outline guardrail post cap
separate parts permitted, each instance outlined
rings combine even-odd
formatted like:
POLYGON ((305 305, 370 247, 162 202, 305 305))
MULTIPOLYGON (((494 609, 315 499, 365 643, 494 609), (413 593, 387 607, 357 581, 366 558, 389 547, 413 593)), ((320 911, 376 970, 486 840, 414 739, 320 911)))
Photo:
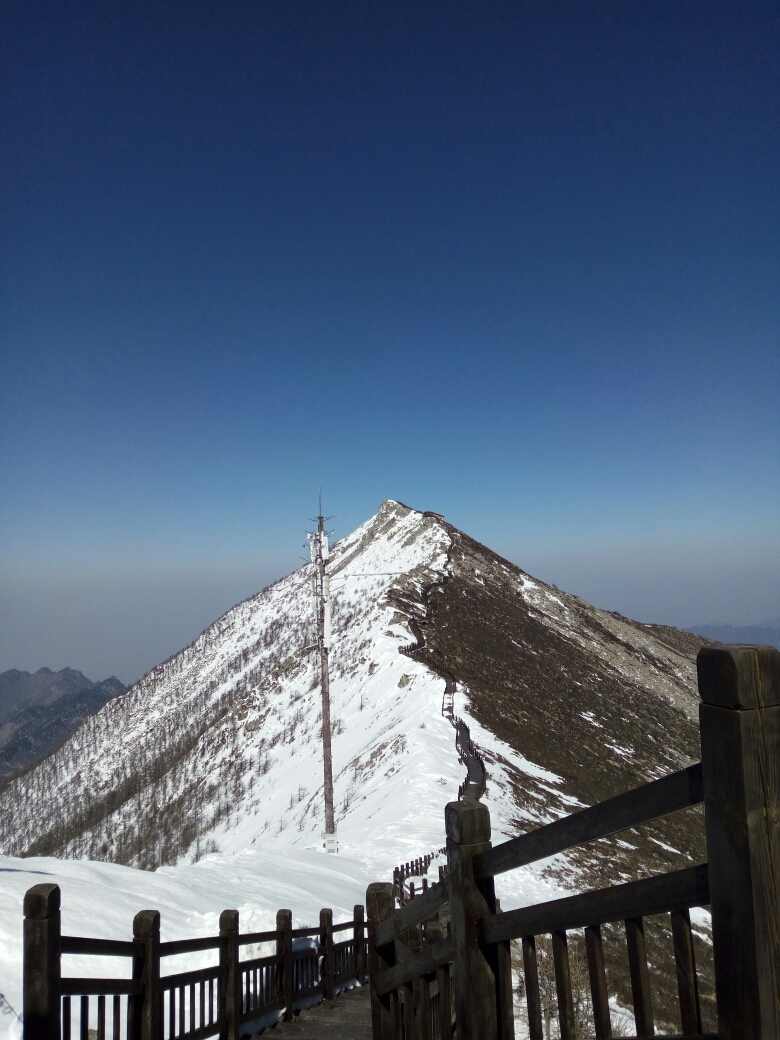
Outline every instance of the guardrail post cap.
POLYGON ((219 924, 221 936, 239 932, 239 911, 235 909, 225 909, 220 915, 219 924))
POLYGON ((143 910, 136 914, 133 921, 133 933, 135 938, 144 939, 159 937, 160 931, 160 915, 159 911, 153 910, 143 910))
POLYGON ((49 883, 42 883, 32 887, 25 893, 23 907, 25 917, 29 919, 46 919, 50 917, 60 909, 61 901, 60 889, 58 885, 49 883))
POLYGON ((487 806, 480 803, 450 802, 445 809, 445 825, 447 837, 458 845, 470 845, 490 841, 491 833, 490 815, 487 806))
POLYGON ((697 656, 698 687, 701 699, 708 704, 729 709, 754 709, 780 704, 780 650, 770 646, 729 645, 702 646, 697 656))
POLYGON ((379 882, 369 884, 366 891, 366 911, 368 918, 376 923, 385 920, 393 910, 395 902, 394 886, 390 883, 383 883, 379 882))

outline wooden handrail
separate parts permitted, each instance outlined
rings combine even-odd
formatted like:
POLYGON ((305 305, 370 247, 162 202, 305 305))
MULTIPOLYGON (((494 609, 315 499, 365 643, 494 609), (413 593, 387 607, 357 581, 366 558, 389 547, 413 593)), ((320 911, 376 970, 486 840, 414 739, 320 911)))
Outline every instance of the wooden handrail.
POLYGON ((239 941, 239 946, 275 941, 279 933, 275 930, 267 930, 269 931, 250 933, 240 934, 239 941))
POLYGON ((511 839, 481 854, 474 857, 474 878, 480 879, 500 874, 580 845, 653 820, 700 803, 704 800, 701 762, 685 769, 619 795, 593 806, 511 839))
POLYGON ((116 994, 125 995, 138 995, 142 989, 139 981, 134 979, 77 978, 61 978, 61 988, 60 992, 62 996, 112 995, 116 994))
POLYGON ((171 941, 160 943, 160 956, 173 956, 186 953, 203 951, 213 949, 217 950, 224 941, 220 936, 214 937, 205 937, 171 941))
POLYGON ((386 970, 377 977, 375 989, 378 995, 382 996, 403 985, 423 976, 431 973, 452 961, 452 941, 449 937, 434 945, 425 948, 411 959, 401 962, 386 970))
POLYGON ((75 936, 61 936, 61 954, 83 955, 120 956, 132 957, 136 952, 136 948, 132 941, 113 940, 75 936))
POLYGON ((226 973, 224 967, 218 965, 160 977, 160 990, 165 990, 182 987, 223 977, 226 973))
POLYGON ((570 930, 593 925, 708 905, 710 900, 708 864, 704 864, 674 872, 542 903, 481 918, 476 923, 479 942, 486 945, 522 937, 570 930))
POLYGON ((448 901, 448 889, 446 883, 437 883, 429 888, 426 892, 394 912, 391 916, 376 927, 374 933, 374 941, 377 946, 382 946, 390 942, 433 913, 448 901))

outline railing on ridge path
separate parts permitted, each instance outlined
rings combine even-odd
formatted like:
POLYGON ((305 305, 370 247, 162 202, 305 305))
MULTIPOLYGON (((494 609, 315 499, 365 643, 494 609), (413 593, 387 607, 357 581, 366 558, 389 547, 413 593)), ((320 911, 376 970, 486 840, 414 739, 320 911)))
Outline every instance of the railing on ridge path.
POLYGON ((530 1040, 544 1040, 535 937, 551 934, 561 1040, 574 1040, 575 1021, 566 932, 584 928, 595 1038, 612 1037, 601 928, 603 924, 624 923, 637 1038, 655 1035, 655 1027, 644 932, 644 917, 669 914, 678 987, 681 1037, 703 1037, 689 909, 708 906, 711 914, 717 1015, 719 1040, 780 1040, 780 651, 772 647, 708 646, 699 651, 697 666, 700 697, 701 762, 491 848, 489 809, 480 803, 451 802, 445 807, 448 865, 446 878, 397 910, 393 884, 371 884, 366 892, 373 1040, 451 1040, 456 1025, 458 1040, 509 1040, 514 1034, 510 941, 521 939, 530 1040), (703 803, 708 863, 502 913, 495 897, 494 876, 564 851, 703 803), (445 935, 435 919, 448 903, 450 935, 445 935))
POLYGON ((39 884, 27 891, 24 902, 24 995, 23 1040, 90 1040, 90 1019, 97 1022, 97 1040, 199 1040, 218 1035, 221 1040, 236 1040, 256 1032, 260 1022, 278 1011, 290 1022, 296 1010, 318 996, 331 1000, 337 987, 351 980, 365 983, 367 954, 363 906, 356 905, 353 920, 333 925, 331 909, 322 909, 318 927, 292 929, 292 911, 279 910, 275 930, 253 933, 240 933, 238 910, 222 911, 219 936, 160 942, 160 912, 148 910, 135 915, 131 942, 60 935, 60 888, 55 884, 39 884), (69 954, 128 958, 130 979, 62 977, 61 957, 69 954), (204 951, 213 953, 218 962, 210 967, 162 975, 161 963, 165 958, 204 951), (242 948, 275 943, 275 953, 241 960, 242 948), (74 997, 78 1001, 77 1034, 72 1027, 74 997), (334 935, 349 931, 349 937, 334 941, 334 935))
MULTIPOLYGON (((463 799, 479 801, 486 791, 486 771, 484 761, 476 746, 471 740, 469 727, 462 718, 454 714, 454 681, 450 675, 432 662, 426 661, 427 666, 441 675, 445 682, 445 690, 442 703, 442 715, 450 721, 456 732, 456 748, 467 767, 467 777, 458 790, 458 801, 463 799), (477 781, 471 779, 472 765, 476 766, 479 776, 477 781)), ((419 626, 428 623, 416 615, 410 615, 409 620, 411 628, 420 632, 417 641, 400 647, 399 652, 410 657, 425 647, 425 638, 419 626)))

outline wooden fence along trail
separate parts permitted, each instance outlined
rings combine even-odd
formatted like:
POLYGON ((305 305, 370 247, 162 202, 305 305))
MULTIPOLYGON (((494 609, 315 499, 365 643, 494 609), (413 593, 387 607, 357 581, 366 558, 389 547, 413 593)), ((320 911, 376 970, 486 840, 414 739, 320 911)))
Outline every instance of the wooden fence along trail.
POLYGON ((219 936, 160 942, 160 913, 152 910, 140 911, 133 920, 133 940, 119 941, 60 935, 60 888, 53 884, 40 884, 27 891, 24 903, 24 1040, 72 1040, 73 1000, 78 1000, 79 1040, 89 1040, 90 1015, 97 1020, 97 1040, 201 1040, 216 1035, 222 1040, 237 1040, 273 1023, 281 1012, 284 1022, 292 1021, 296 1010, 317 998, 332 1000, 337 988, 349 982, 363 984, 366 972, 366 949, 363 905, 355 906, 353 920, 334 925, 330 908, 321 911, 319 927, 293 929, 291 910, 278 911, 275 931, 240 933, 238 910, 226 910, 221 914, 219 936), (131 977, 123 979, 62 977, 61 962, 62 954, 128 958, 131 977), (212 951, 218 962, 210 967, 171 974, 161 974, 164 958, 202 951, 212 951), (274 954, 241 960, 242 948, 274 942, 274 954))
MULTIPOLYGON (((471 740, 469 727, 462 718, 454 714, 454 698, 456 683, 453 675, 426 659, 426 666, 440 674, 445 681, 445 687, 442 704, 442 715, 449 720, 455 730, 456 738, 456 747, 460 757, 467 768, 467 774, 458 791, 458 799, 476 803, 486 792, 486 772, 483 758, 471 740)), ((425 637, 421 626, 427 624, 427 620, 412 614, 408 619, 409 626, 416 639, 415 643, 407 644, 399 648, 399 652, 412 658, 425 648, 425 637)), ((430 589, 430 585, 423 594, 426 599, 430 589)))
MULTIPOLYGON (((560 1037, 573 1040, 576 1028, 567 932, 584 928, 592 1008, 592 1036, 612 1037, 601 927, 618 922, 624 927, 637 1038, 655 1035, 643 918, 669 914, 683 1038, 703 1037, 689 910, 708 906, 711 914, 717 1013, 718 1040, 780 1040, 780 651, 769 647, 709 646, 697 655, 702 762, 492 847, 488 808, 476 800, 459 800, 445 806, 447 874, 407 900, 402 881, 413 871, 427 872, 428 858, 397 868, 393 883, 370 884, 366 896, 368 942, 364 942, 363 907, 355 907, 354 920, 333 927, 331 911, 323 910, 318 928, 292 930, 290 911, 279 911, 275 932, 240 934, 237 910, 222 913, 219 937, 160 943, 158 913, 144 910, 135 917, 133 941, 121 942, 60 936, 59 888, 37 884, 25 896, 24 1040, 70 1040, 71 1000, 81 1000, 80 1040, 88 1040, 89 997, 97 996, 98 1040, 119 1040, 179 1040, 236 1040, 252 1033, 269 1013, 282 1011, 289 1022, 298 1003, 315 994, 329 998, 344 980, 363 981, 368 967, 372 1040, 507 1040, 515 1036, 510 941, 521 940, 530 1038, 544 1040, 536 939, 551 935, 560 1037), (703 803, 708 863, 502 913, 495 896, 494 879, 498 874, 703 803), (133 975, 125 980, 61 978, 61 953, 128 957, 133 975), (212 968, 163 976, 159 967, 165 956, 212 949, 220 959, 212 968), (275 941, 277 953, 241 961, 241 947, 275 941), (294 949, 293 941, 317 936, 320 948, 294 949), (334 932, 351 931, 347 939, 334 942, 334 932)), ((317 1035, 350 1037, 334 1017, 317 1035)))
POLYGON ((711 911, 718 1031, 720 1040, 780 1040, 780 652, 772 647, 704 647, 697 656, 702 762, 492 848, 488 807, 476 802, 454 801, 445 808, 448 868, 446 878, 396 910, 393 884, 372 884, 366 894, 373 1040, 451 1040, 456 1031, 458 1040, 507 1040, 515 1035, 509 942, 521 939, 530 1040, 544 1040, 535 938, 551 934, 561 1038, 571 1040, 576 1034, 567 932, 584 927, 595 1038, 612 1037, 601 925, 620 921, 624 925, 637 1038, 655 1035, 644 931, 644 917, 669 913, 683 1037, 703 1037, 689 910, 707 906, 711 911), (704 802, 708 863, 504 913, 499 910, 494 887, 495 875, 704 802), (446 912, 448 935, 441 924, 446 912))

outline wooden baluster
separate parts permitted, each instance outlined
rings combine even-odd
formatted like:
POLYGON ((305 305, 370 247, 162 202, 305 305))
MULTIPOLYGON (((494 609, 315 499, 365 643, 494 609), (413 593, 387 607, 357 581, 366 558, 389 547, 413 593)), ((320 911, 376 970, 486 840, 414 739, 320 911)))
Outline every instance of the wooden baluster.
POLYGON ((320 940, 323 957, 323 995, 325 1000, 332 1000, 334 996, 334 967, 332 910, 328 908, 323 908, 320 913, 320 940))
POLYGON ((294 1015, 294 989, 292 943, 292 912, 288 908, 277 911, 276 922, 276 929, 277 933, 276 950, 277 956, 282 956, 282 962, 277 974, 279 991, 278 996, 284 1001, 284 1022, 292 1022, 294 1015))
POLYGON ((403 1032, 404 1040, 416 1040, 414 1028, 415 1023, 414 1018, 414 995, 412 983, 408 983, 399 988, 402 1001, 401 1005, 403 1028, 403 1032))
POLYGON ((452 1040, 452 1005, 451 982, 449 968, 445 966, 437 970, 437 975, 439 990, 438 1010, 439 1014, 439 1034, 440 1040, 452 1040))
POLYGON ((671 919, 680 1006, 682 1033, 693 1036, 702 1033, 702 1024, 693 946, 689 910, 671 912, 671 919))
POLYGON ((206 1024, 205 1011, 205 981, 201 981, 199 989, 199 1027, 204 1028, 206 1024))
POLYGON ((175 999, 175 990, 172 989, 167 991, 168 999, 168 1024, 169 1040, 175 1040, 176 1034, 175 999))
POLYGON ((112 1031, 112 1040, 120 1040, 121 1016, 121 1012, 120 995, 116 993, 113 998, 112 1031))
MULTIPOLYGON (((511 951, 511 940, 495 944, 496 980, 496 994, 499 1028, 499 1035, 503 1038, 514 1038, 514 998, 512 976, 511 951)), ((502 912, 499 899, 495 897, 495 910, 497 914, 502 912)))
POLYGON ((364 906, 359 904, 354 906, 353 913, 353 947, 354 969, 357 980, 361 985, 365 985, 366 977, 365 950, 365 933, 364 906))
POLYGON ((432 1004, 430 994, 430 984, 426 978, 422 977, 415 981, 414 987, 415 993, 415 1006, 417 1010, 417 1023, 416 1040, 432 1040, 432 1004))
POLYGON ((552 943, 561 1040, 574 1040, 575 1030, 574 1008, 568 952, 567 936, 565 931, 557 931, 552 933, 552 943))
POLYGON ((601 932, 599 924, 585 927, 585 935, 587 958, 594 1018, 596 1040, 604 1040, 612 1037, 612 1030, 601 932))
POLYGON ((644 923, 642 918, 632 918, 625 921, 628 950, 629 967, 637 1037, 654 1036, 654 1022, 644 935, 644 923))
POLYGON ((80 1040, 89 1040, 89 996, 83 995, 80 999, 80 1040))
POLYGON ((391 884, 373 883, 367 887, 365 904, 368 921, 368 964, 373 1040, 396 1040, 395 1033, 397 997, 396 992, 380 997, 376 992, 376 979, 382 972, 395 965, 395 948, 392 942, 378 948, 374 941, 374 931, 377 926, 391 916, 394 910, 394 889, 391 884))
POLYGON ((97 1040, 106 1040, 106 1004, 104 995, 99 995, 97 1005, 97 1040))
POLYGON ((62 1040, 71 1040, 71 996, 66 996, 62 998, 62 1040))
POLYGON ((185 1014, 186 1014, 185 999, 185 994, 184 987, 179 986, 178 991, 179 1026, 179 1036, 183 1036, 186 1031, 185 1014))
POLYGON ((523 966, 530 1040, 544 1040, 541 999, 540 994, 536 945, 534 936, 524 936, 522 940, 523 966))

